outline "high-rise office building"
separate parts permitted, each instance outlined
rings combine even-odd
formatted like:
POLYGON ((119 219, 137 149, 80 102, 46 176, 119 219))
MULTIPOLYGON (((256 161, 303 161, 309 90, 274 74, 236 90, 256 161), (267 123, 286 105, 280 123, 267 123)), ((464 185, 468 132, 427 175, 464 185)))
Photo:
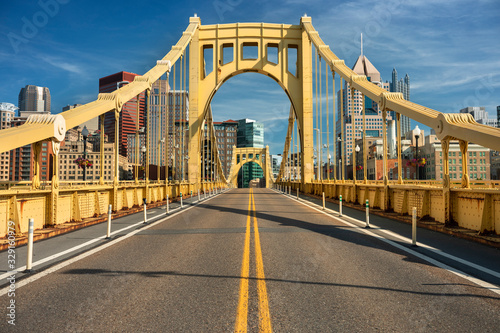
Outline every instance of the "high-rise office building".
POLYGON ((500 105, 498 106, 497 107, 497 127, 500 127, 500 105))
MULTIPOLYGON (((342 96, 343 102, 343 109, 341 108, 340 101, 340 90, 337 94, 337 101, 338 105, 337 109, 339 113, 337 117, 336 129, 339 136, 341 132, 341 113, 343 111, 345 140, 343 143, 345 149, 346 161, 341 162, 346 165, 351 165, 353 149, 353 134, 356 139, 362 138, 363 130, 363 108, 365 109, 366 121, 366 137, 382 137, 383 124, 382 111, 376 102, 365 96, 365 102, 363 106, 363 95, 358 91, 354 91, 353 101, 351 101, 350 83, 346 82, 344 88, 342 96)), ((389 91, 389 83, 382 83, 380 73, 364 55, 360 55, 353 67, 353 71, 359 75, 365 75, 369 81, 389 91)), ((340 148, 337 153, 338 154, 337 161, 342 158, 340 148)), ((386 119, 389 121, 393 119, 389 113, 386 119)))
MULTIPOLYGON (((237 140, 237 147, 240 148, 249 147, 264 148, 264 125, 253 120, 249 119, 242 119, 238 121, 237 140)), ((249 182, 253 179, 262 179, 264 176, 263 170, 258 164, 251 162, 243 165, 238 174, 238 187, 248 187, 249 182)))
MULTIPOLYGON (((137 97, 135 97, 123 104, 118 121, 118 131, 119 137, 115 138, 115 114, 112 112, 106 112, 104 120, 104 129, 105 133, 108 137, 109 142, 115 143, 115 140, 119 140, 119 154, 126 157, 127 155, 127 135, 135 133, 137 124, 139 122, 139 128, 144 127, 144 119, 146 104, 144 91, 139 96, 139 119, 137 119, 137 97)), ((110 93, 133 81, 137 74, 122 71, 99 79, 99 93, 110 93)))
MULTIPOLYGON (((14 120, 15 112, 18 108, 14 105, 10 103, 0 103, 0 130, 12 127, 11 126, 11 122, 14 120)), ((0 154, 0 181, 8 181, 9 179, 10 152, 4 152, 0 154)))
MULTIPOLYGON (((392 80, 389 85, 390 92, 401 92, 405 100, 410 101, 410 79, 408 74, 405 75, 404 80, 402 77, 398 82, 398 74, 395 68, 393 68, 392 75, 392 80)), ((401 114, 401 131, 403 136, 406 133, 411 130, 410 118, 401 114)), ((396 113, 393 111, 389 111, 390 116, 395 120, 396 118, 396 113)))
MULTIPOLYGON (((171 90, 166 80, 158 80, 153 84, 150 96, 150 111, 151 116, 147 120, 147 137, 149 138, 150 152, 149 163, 153 165, 157 165, 159 156, 160 167, 165 165, 165 144, 168 143, 169 161, 169 166, 171 166, 174 149, 174 145, 180 145, 182 140, 181 131, 188 132, 189 95, 187 91, 179 90, 171 90), (168 140, 165 138, 167 133, 166 126, 168 120, 168 140), (168 90, 168 100, 166 95, 168 90)), ((184 142, 184 146, 188 146, 188 142, 184 142)), ((129 159, 130 163, 135 163, 134 161, 129 159)), ((184 151, 185 156, 188 151, 184 151)))
POLYGON ((249 147, 264 148, 264 125, 253 120, 249 119, 242 119, 238 121, 237 143, 237 147, 249 147))
POLYGON ((49 88, 45 87, 41 87, 33 85, 27 85, 23 88, 22 88, 19 94, 18 105, 20 111, 41 111, 50 112, 51 108, 51 100, 49 88))
POLYGON ((223 122, 214 122, 214 127, 217 144, 218 151, 218 155, 224 172, 225 177, 228 177, 232 163, 233 146, 234 148, 237 143, 237 136, 238 122, 233 120, 227 120, 223 122))

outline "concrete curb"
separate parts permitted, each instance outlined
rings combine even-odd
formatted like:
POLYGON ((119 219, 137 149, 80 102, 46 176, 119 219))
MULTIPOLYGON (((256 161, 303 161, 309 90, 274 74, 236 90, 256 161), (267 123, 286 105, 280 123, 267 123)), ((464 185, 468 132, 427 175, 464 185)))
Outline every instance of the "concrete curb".
MULTIPOLYGON (((476 232, 468 229, 457 227, 448 227, 439 222, 429 221, 418 221, 416 226, 446 234, 459 238, 472 241, 500 249, 500 236, 494 236, 480 235, 476 232)), ((412 225, 411 224, 411 216, 407 215, 400 215, 396 213, 387 213, 380 210, 371 208, 369 213, 371 214, 397 221, 412 225)), ((356 205, 343 201, 343 206, 351 208, 360 211, 365 211, 364 205, 356 205)), ((302 193, 302 195, 315 199, 322 200, 322 197, 310 194, 306 194, 302 193)), ((326 201, 336 204, 340 202, 327 197, 326 201)))
MULTIPOLYGON (((74 231, 90 226, 105 222, 107 222, 107 214, 103 214, 97 217, 88 218, 80 222, 68 222, 58 225, 60 226, 40 229, 34 231, 33 242, 35 242, 53 237, 74 231), (69 226, 64 226, 68 224, 72 224, 69 226)), ((134 206, 128 209, 119 211, 119 212, 112 214, 112 219, 122 217, 143 211, 143 205, 138 206, 134 206)), ((27 244, 29 234, 25 233, 20 236, 16 236, 15 247, 18 247, 27 244)), ((8 239, 6 238, 0 240, 0 252, 7 250, 9 247, 8 239)), ((147 209, 155 208, 161 206, 166 205, 166 200, 155 202, 147 205, 147 209)), ((170 203, 179 201, 177 197, 175 200, 169 200, 170 203)), ((192 197, 189 195, 182 198, 185 199, 192 197)))

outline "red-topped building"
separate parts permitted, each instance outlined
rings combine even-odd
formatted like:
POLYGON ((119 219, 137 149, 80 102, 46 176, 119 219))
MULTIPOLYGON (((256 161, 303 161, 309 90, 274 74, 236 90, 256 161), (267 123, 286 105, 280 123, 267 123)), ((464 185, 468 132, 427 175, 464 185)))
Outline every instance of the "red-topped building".
MULTIPOLYGON (((140 129, 144 126, 145 114, 145 91, 139 95, 139 119, 137 119, 137 97, 133 98, 124 104, 120 113, 119 122, 119 154, 123 156, 127 156, 127 134, 135 134, 138 120, 140 129)), ((110 93, 129 83, 131 83, 138 74, 131 73, 122 71, 99 79, 99 93, 110 93)), ((109 142, 115 142, 115 116, 113 112, 109 112, 105 114, 104 125, 104 129, 105 133, 108 137, 109 142)))

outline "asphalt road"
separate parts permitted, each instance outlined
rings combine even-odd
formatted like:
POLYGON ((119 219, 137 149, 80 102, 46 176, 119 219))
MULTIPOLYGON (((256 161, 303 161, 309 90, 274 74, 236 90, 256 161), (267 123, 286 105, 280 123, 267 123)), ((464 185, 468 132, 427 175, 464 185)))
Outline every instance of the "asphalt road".
MULTIPOLYGON (((107 241, 109 246, 16 289, 15 296, 1 295, 0 303, 4 313, 0 322, 0 331, 39 332, 228 332, 239 328, 254 332, 267 329, 277 332, 369 332, 373 331, 406 332, 498 332, 500 325, 500 295, 498 287, 489 290, 450 271, 437 267, 414 255, 366 233, 364 228, 333 218, 271 190, 261 189, 234 189, 167 219, 137 230, 132 236, 116 235, 117 244, 107 241), (15 299, 15 327, 8 323, 9 303, 15 299)), ((31 276, 49 272, 49 268, 31 276)), ((500 258, 493 253, 490 261, 500 258)))

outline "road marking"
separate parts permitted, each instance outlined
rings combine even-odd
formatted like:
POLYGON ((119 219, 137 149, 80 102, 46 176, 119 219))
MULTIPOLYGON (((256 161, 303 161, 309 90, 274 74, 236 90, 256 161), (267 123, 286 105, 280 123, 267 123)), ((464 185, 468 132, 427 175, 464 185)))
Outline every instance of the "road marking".
POLYGON ((255 247, 256 265, 257 287, 259 302, 259 332, 272 332, 267 292, 262 255, 261 245, 255 206, 255 201, 252 188, 250 188, 246 229, 244 251, 241 272, 240 289, 239 296, 238 309, 235 327, 235 332, 247 332, 248 320, 248 303, 249 293, 248 289, 249 279, 250 250, 251 222, 253 216, 254 243, 255 247))
MULTIPOLYGON (((500 279, 500 272, 497 272, 485 267, 466 260, 455 256, 445 252, 437 248, 418 242, 419 247, 424 248, 436 254, 447 258, 470 267, 482 272, 493 276, 500 279)), ((401 240, 406 243, 410 243, 411 239, 407 237, 402 236, 396 233, 373 224, 371 224, 371 229, 378 229, 380 232, 401 240)), ((344 219, 348 219, 357 223, 366 223, 349 216, 345 215, 341 217, 344 219)), ((300 202, 304 204, 304 205, 309 206, 306 202, 316 206, 321 207, 312 202, 305 200, 300 202)), ((324 210, 339 214, 337 211, 327 208, 324 210)))
POLYGON ((244 249, 241 271, 240 286, 239 298, 238 307, 237 317, 235 327, 235 332, 247 332, 248 301, 249 291, 248 293, 249 275, 250 247, 250 237, 251 215, 251 196, 249 196, 248 209, 245 238, 244 249))
MULTIPOLYGON (((305 206, 317 211, 329 217, 354 228, 358 229, 359 231, 371 236, 377 238, 386 243, 417 257, 430 263, 437 267, 441 268, 461 277, 495 293, 500 295, 500 288, 495 285, 479 279, 459 270, 445 264, 418 252, 415 251, 364 228, 332 215, 320 209, 314 207, 299 200, 288 198, 296 202, 298 202, 305 206)), ((481 267, 484 272, 490 269, 485 268, 441 251, 436 249, 434 252, 472 267, 481 267)), ((365 223, 361 221, 348 216, 349 219, 357 222, 363 224, 365 223)), ((388 232, 380 228, 380 232, 388 234, 388 232)), ((406 238, 402 236, 398 235, 401 240, 406 238)), ((333 210, 327 209, 330 211, 335 212, 333 210)), ((312 201, 311 204, 316 205, 312 201)), ((409 238, 405 239, 409 242, 409 238)), ((490 271, 495 273, 494 271, 490 271)))
MULTIPOLYGON (((41 272, 21 280, 16 285, 16 289, 28 284, 67 266, 91 255, 101 251, 138 233, 164 222, 169 219, 193 208, 198 205, 198 203, 181 210, 179 208, 177 212, 150 224, 145 225, 143 228, 137 229, 119 238, 113 240, 88 251, 68 260, 64 261, 41 272)), ((31 265, 34 267, 48 261, 81 248, 105 238, 105 236, 100 237, 59 253, 40 260, 31 265)), ((0 275, 0 281, 5 279, 12 274, 16 274, 25 270, 26 265, 6 274, 0 275)), ((112 235, 134 227, 139 225, 143 225, 144 220, 137 223, 113 232, 112 235)), ((0 296, 4 295, 8 292, 10 287, 8 286, 0 290, 0 296)), ((215 196, 207 200, 207 201, 212 200, 215 196)))
POLYGON ((257 279, 257 284, 259 300, 259 332, 272 332, 270 315, 268 301, 267 290, 266 286, 261 246, 257 220, 256 216, 255 201, 253 193, 253 189, 251 189, 251 193, 253 213, 254 226, 255 242, 256 267, 257 279))

